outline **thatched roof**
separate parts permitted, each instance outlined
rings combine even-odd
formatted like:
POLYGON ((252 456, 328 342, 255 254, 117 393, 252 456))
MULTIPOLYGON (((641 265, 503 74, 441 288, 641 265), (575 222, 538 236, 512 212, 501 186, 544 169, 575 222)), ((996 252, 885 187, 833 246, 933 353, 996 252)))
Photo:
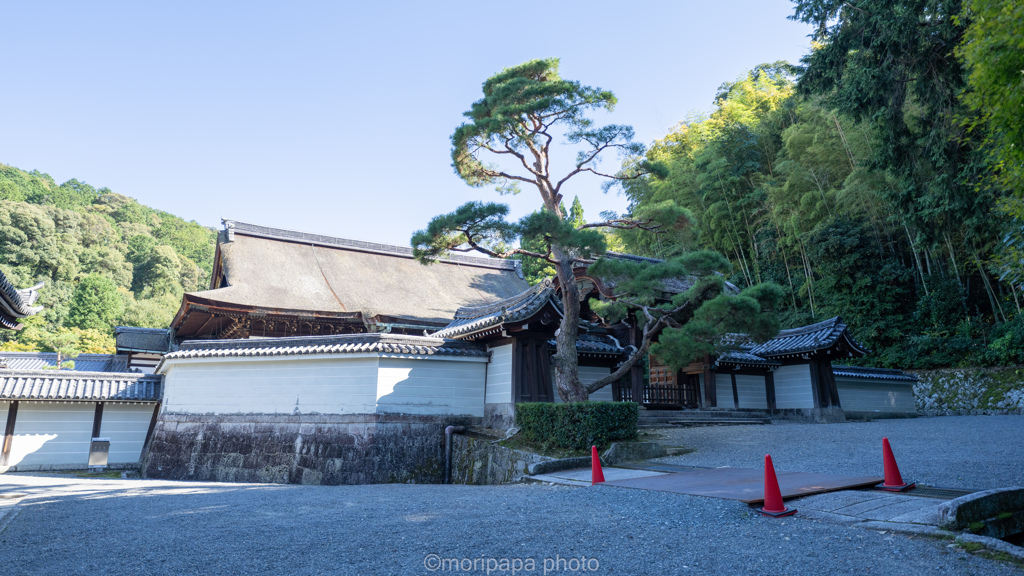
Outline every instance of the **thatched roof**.
POLYGON ((453 256, 425 266, 414 259, 411 248, 378 244, 271 228, 225 220, 226 229, 219 237, 211 290, 187 294, 173 326, 180 331, 192 304, 205 309, 222 308, 237 312, 317 318, 335 318, 353 322, 390 322, 417 326, 440 328, 448 324, 460 307, 480 305, 517 295, 528 288, 517 262, 465 256, 453 256))

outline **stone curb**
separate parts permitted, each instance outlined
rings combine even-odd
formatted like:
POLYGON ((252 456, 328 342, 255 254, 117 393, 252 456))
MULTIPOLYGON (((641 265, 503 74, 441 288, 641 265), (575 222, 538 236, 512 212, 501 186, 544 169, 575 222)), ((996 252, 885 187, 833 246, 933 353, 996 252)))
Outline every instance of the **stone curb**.
MULTIPOLYGON (((591 457, 575 457, 545 461, 532 464, 527 467, 527 471, 529 475, 543 475, 565 470, 576 468, 588 468, 591 464, 591 457)), ((602 465, 606 465, 604 461, 602 459, 602 465)))
POLYGON ((1024 561, 1024 547, 1016 546, 995 538, 971 534, 961 534, 956 537, 956 542, 970 542, 979 544, 988 549, 1008 554, 1018 560, 1024 561))
POLYGON ((952 532, 941 529, 935 526, 918 524, 877 521, 869 521, 853 524, 854 527, 897 533, 927 536, 945 538, 950 538, 956 535, 952 532))

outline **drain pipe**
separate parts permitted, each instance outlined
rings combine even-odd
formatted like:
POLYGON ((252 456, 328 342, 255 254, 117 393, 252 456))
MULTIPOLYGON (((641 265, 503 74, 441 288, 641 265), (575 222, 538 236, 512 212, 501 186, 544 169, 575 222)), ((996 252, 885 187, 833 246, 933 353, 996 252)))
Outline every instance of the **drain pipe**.
POLYGON ((444 432, 445 436, 444 444, 445 456, 445 460, 443 484, 451 484, 452 464, 452 456, 453 448, 452 435, 455 433, 464 433, 466 429, 465 426, 456 426, 450 425, 446 427, 444 432))

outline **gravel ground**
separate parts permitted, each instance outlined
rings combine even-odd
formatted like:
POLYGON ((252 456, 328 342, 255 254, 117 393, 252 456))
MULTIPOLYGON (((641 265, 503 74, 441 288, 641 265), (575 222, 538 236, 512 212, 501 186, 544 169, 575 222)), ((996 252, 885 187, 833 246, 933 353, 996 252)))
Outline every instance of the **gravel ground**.
POLYGON ((382 485, 323 487, 223 484, 135 480, 74 479, 14 474, 0 476, 0 491, 27 493, 0 537, 3 574, 359 574, 488 574, 488 560, 494 561, 490 574, 513 574, 515 558, 522 561, 516 574, 582 573, 578 558, 587 557, 582 567, 599 574, 909 574, 1004 575, 1024 573, 1018 567, 969 555, 946 541, 915 538, 800 519, 768 519, 752 513, 746 505, 730 501, 610 487, 581 488, 533 485, 493 486, 382 485), (431 554, 463 560, 458 568, 436 565, 431 554), (510 563, 501 571, 501 559, 510 563))
POLYGON ((882 438, 888 437, 904 480, 942 487, 984 489, 1012 486, 1024 486, 1024 416, 946 416, 929 418, 896 419, 836 424, 796 424, 778 423, 761 426, 733 426, 656 429, 665 444, 694 448, 696 452, 658 460, 681 465, 762 468, 765 454, 771 454, 776 470, 862 475, 883 475, 882 438))

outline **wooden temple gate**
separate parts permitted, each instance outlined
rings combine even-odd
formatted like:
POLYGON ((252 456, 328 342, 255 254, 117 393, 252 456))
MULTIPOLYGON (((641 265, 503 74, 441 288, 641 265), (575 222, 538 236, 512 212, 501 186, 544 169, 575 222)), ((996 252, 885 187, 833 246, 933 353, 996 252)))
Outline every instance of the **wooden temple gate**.
MULTIPOLYGON (((696 409, 702 407, 700 395, 700 375, 704 374, 706 379, 711 371, 710 379, 714 377, 707 362, 692 364, 675 373, 669 367, 659 362, 654 357, 649 357, 650 365, 648 383, 639 382, 643 391, 638 395, 635 390, 640 386, 621 383, 614 384, 613 393, 616 401, 632 401, 639 395, 641 405, 655 409, 696 409)), ((713 399, 704 399, 703 406, 715 406, 713 399)))

